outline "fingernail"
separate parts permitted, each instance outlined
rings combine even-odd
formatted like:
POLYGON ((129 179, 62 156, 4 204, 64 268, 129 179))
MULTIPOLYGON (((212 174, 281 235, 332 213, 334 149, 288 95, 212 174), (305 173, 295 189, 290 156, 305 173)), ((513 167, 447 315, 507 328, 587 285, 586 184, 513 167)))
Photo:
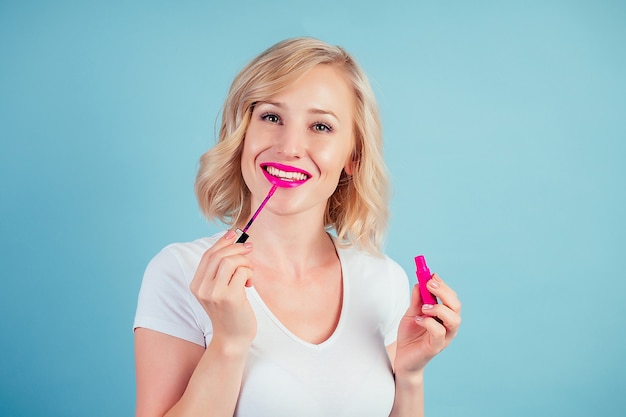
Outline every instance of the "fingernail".
POLYGON ((434 307, 434 305, 430 304, 425 304, 422 306, 422 310, 432 310, 434 307))
POLYGON ((416 322, 420 322, 423 321, 424 318, 421 316, 415 316, 415 318, 414 318, 416 322))
POLYGON ((252 247, 252 243, 250 242, 247 242, 243 243, 243 246, 248 249, 251 249, 252 247))
POLYGON ((439 283, 436 279, 432 279, 428 281, 428 285, 432 288, 435 289, 440 287, 439 283))
POLYGON ((224 236, 225 239, 231 239, 235 237, 236 235, 235 231, 231 230, 228 230, 224 236))

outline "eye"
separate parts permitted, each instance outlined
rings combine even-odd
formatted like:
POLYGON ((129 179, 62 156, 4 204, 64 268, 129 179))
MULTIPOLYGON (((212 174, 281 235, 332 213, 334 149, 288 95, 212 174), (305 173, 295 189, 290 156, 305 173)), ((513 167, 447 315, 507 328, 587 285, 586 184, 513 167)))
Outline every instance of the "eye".
POLYGON ((323 133, 326 132, 330 132, 334 129, 327 123, 321 122, 317 122, 313 124, 312 128, 315 132, 319 132, 323 133))
POLYGON ((277 115, 273 113, 269 113, 269 112, 261 115, 261 119, 270 123, 277 124, 281 123, 280 122, 280 117, 277 115))

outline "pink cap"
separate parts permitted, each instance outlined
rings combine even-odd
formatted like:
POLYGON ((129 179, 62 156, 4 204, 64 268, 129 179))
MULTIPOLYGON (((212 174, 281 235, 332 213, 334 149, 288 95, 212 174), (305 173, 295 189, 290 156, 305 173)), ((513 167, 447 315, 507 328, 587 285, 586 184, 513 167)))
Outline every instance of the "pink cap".
POLYGON ((415 263, 418 271, 423 271, 428 273, 428 276, 430 276, 430 272, 423 255, 420 255, 415 257, 415 263))

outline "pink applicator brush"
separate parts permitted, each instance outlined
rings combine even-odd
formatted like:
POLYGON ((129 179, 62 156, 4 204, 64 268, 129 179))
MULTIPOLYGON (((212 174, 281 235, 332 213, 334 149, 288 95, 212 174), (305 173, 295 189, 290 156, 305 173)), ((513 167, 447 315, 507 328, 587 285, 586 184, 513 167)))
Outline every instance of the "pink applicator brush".
POLYGON ((237 233, 240 233, 240 235, 236 242, 237 243, 244 243, 248 239, 249 235, 246 233, 247 231, 268 201, 274 193, 278 187, 278 185, 274 184, 263 201, 249 221, 245 226, 243 230, 237 229, 237 233))

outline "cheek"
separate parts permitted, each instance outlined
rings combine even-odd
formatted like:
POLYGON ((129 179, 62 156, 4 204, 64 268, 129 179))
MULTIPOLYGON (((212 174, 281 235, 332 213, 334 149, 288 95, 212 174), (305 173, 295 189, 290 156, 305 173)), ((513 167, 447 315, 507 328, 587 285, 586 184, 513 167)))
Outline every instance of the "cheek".
POLYGON ((255 141, 253 136, 246 135, 244 139, 240 161, 242 174, 245 182, 249 185, 249 182, 254 175, 255 165, 256 158, 259 152, 256 145, 257 141, 255 141))
POLYGON ((342 149, 326 149, 318 153, 317 157, 317 161, 327 173, 328 175, 338 179, 345 166, 352 149, 340 148, 342 149))
POLYGON ((247 132, 244 139, 242 153, 242 165, 253 162, 256 157, 260 152, 262 148, 262 143, 254 132, 247 132))
POLYGON ((256 158, 257 155, 271 146, 271 140, 274 134, 271 129, 266 126, 260 125, 252 121, 248 127, 244 140, 243 149, 243 153, 249 157, 256 158))
POLYGON ((251 148, 251 142, 249 138, 245 138, 243 144, 242 152, 241 156, 242 160, 242 164, 245 164, 247 158, 251 155, 253 151, 251 148))

